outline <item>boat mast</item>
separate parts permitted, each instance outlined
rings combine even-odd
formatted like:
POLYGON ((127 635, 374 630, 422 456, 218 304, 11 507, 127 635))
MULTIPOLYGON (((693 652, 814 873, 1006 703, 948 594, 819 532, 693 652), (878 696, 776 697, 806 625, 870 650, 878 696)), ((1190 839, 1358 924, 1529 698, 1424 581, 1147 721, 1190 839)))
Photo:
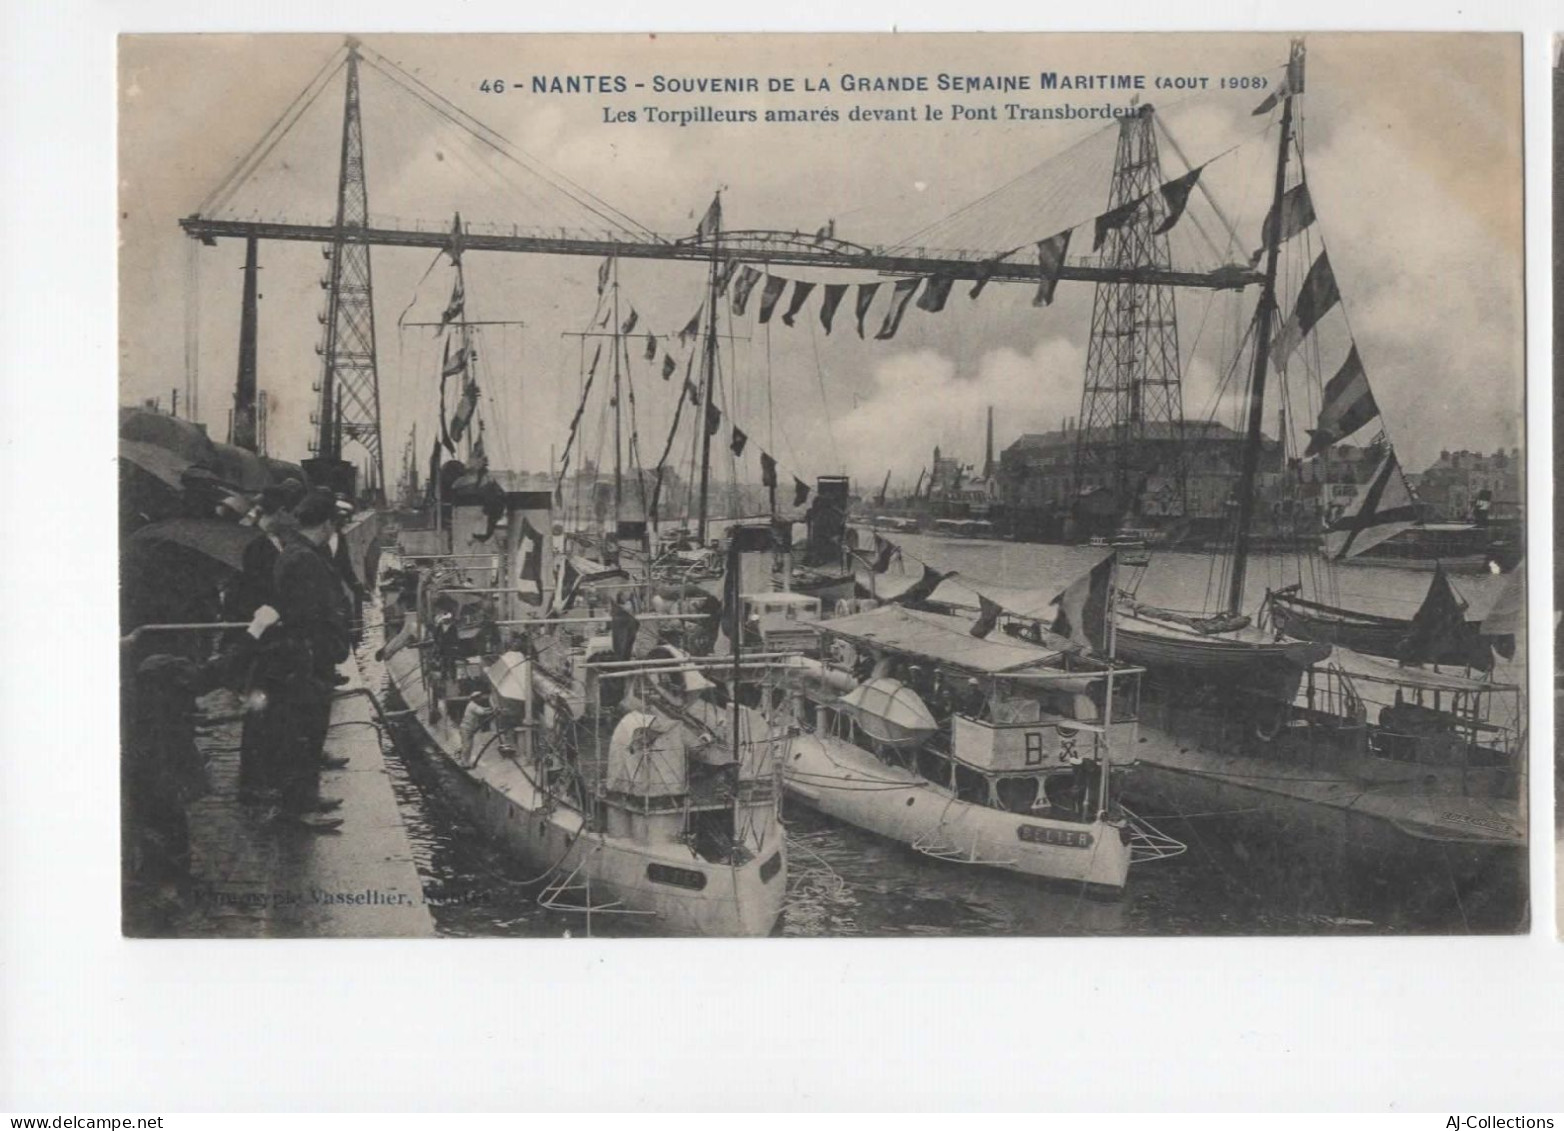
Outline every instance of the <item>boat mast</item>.
POLYGON ((717 311, 721 224, 719 192, 717 199, 716 227, 713 232, 708 287, 708 326, 702 360, 703 399, 704 412, 698 426, 701 430, 701 458, 697 536, 702 548, 707 544, 711 430, 708 425, 712 408, 717 342, 717 311))
POLYGON ((614 473, 613 508, 614 528, 616 536, 621 518, 622 488, 621 374, 620 361, 622 327, 620 323, 618 268, 617 258, 613 262, 613 291, 614 329, 611 341, 614 357, 614 388, 612 399, 614 426, 614 473))
MULTIPOLYGON (((458 254, 456 265, 458 281, 463 297, 462 307, 458 317, 461 339, 461 355, 464 361, 462 386, 459 390, 458 405, 465 403, 468 386, 472 387, 476 397, 476 358, 472 349, 471 330, 466 316, 465 291, 465 276, 462 260, 458 254)), ((473 421, 468 417, 463 428, 463 439, 466 445, 467 463, 471 460, 473 445, 473 421)))
POLYGON ((1302 69, 1304 48, 1301 39, 1292 42, 1283 103, 1272 204, 1262 236, 1266 243, 1266 266, 1256 313, 1256 339, 1253 369, 1249 392, 1248 421, 1241 474, 1238 486, 1239 507, 1228 598, 1226 611, 1233 616, 1239 614, 1242 603, 1261 449, 1265 389, 1273 323, 1277 308, 1276 281, 1281 240, 1280 236, 1295 92, 1291 77, 1302 69))
POLYGON ((1118 567, 1117 552, 1111 558, 1107 606, 1105 622, 1108 662, 1104 700, 1102 742, 1099 754, 1099 794, 1097 806, 1097 820, 1103 820, 1108 816, 1112 768, 1112 750, 1111 743, 1114 703, 1114 672, 1117 664, 1116 653, 1116 605, 1118 593, 1118 567))
MULTIPOLYGON (((453 294, 461 295, 461 302, 456 312, 459 319, 458 325, 461 332, 462 357, 465 364, 470 364, 465 309, 465 281, 462 257, 462 230, 459 211, 453 223, 450 245, 447 249, 457 276, 456 286, 453 294)), ((435 504, 435 531, 443 531, 444 486, 442 473, 444 461, 437 461, 432 470, 436 477, 433 489, 435 504)), ((449 446, 448 426, 446 417, 445 382, 445 359, 449 353, 442 355, 442 368, 438 417, 440 435, 449 446)), ((450 316, 449 309, 441 322, 450 316)), ((458 399, 459 404, 462 393, 459 388, 458 399)))

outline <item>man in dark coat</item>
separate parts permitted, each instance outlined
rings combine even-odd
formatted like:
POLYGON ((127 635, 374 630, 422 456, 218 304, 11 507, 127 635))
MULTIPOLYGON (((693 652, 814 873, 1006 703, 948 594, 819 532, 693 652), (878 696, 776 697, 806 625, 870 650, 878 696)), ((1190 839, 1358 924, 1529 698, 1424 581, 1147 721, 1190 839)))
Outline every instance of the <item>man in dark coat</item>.
MULTIPOLYGON (((257 649, 250 641, 237 637, 234 662, 235 687, 243 697, 247 708, 240 746, 238 797, 244 803, 275 803, 278 786, 276 760, 267 746, 269 738, 256 701, 257 676, 264 670, 266 648, 257 649)), ((263 535, 247 545, 243 553, 241 577, 229 593, 225 618, 233 622, 253 618, 259 608, 274 606, 274 571, 284 545, 284 518, 287 493, 282 487, 271 486, 262 491, 255 520, 263 535)))
POLYGON ((272 603, 273 576, 275 564, 284 546, 286 492, 280 486, 269 486, 262 491, 254 512, 255 524, 263 536, 253 540, 244 548, 240 582, 231 590, 228 620, 248 620, 260 606, 272 603))
POLYGON ((183 656, 164 654, 141 656, 132 636, 122 640, 121 716, 122 734, 121 770, 122 904, 123 930, 131 936, 165 934, 192 895, 188 803, 206 792, 204 761, 195 743, 195 698, 215 685, 211 670, 183 656))
POLYGON ((320 798, 319 787, 323 748, 329 723, 336 668, 350 654, 347 602, 327 548, 336 502, 328 492, 318 491, 307 497, 295 511, 299 530, 287 538, 274 568, 273 593, 279 623, 263 642, 271 645, 265 669, 267 729, 281 793, 281 815, 313 830, 329 830, 342 822, 320 815, 341 803, 320 798))

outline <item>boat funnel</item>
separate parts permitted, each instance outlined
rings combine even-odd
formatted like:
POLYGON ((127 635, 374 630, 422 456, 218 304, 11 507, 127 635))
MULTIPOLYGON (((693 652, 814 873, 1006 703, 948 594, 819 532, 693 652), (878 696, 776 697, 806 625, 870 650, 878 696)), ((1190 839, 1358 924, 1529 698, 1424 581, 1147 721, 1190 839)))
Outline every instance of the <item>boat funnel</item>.
POLYGON ((808 527, 808 543, 805 563, 812 566, 840 565, 846 533, 850 482, 846 476, 819 476, 816 481, 816 491, 813 502, 806 516, 808 527))
POLYGON ((729 527, 728 536, 737 552, 739 565, 739 594, 744 595, 770 593, 773 589, 772 581, 777 543, 775 530, 770 523, 744 523, 729 527))

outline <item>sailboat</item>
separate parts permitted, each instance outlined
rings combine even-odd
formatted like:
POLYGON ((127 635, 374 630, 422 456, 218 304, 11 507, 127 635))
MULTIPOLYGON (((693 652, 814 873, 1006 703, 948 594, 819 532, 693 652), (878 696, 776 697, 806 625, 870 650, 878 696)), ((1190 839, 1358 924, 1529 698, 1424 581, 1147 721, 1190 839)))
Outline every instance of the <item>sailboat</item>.
MULTIPOLYGON (((398 630, 381 651, 391 684, 446 783, 475 822, 526 865, 541 908, 638 924, 659 935, 768 935, 779 921, 787 883, 786 838, 779 820, 778 741, 765 718, 737 704, 746 681, 764 678, 766 661, 749 656, 697 657, 661 640, 658 629, 685 623, 679 615, 661 616, 619 600, 602 614, 572 606, 576 591, 593 578, 572 577, 569 560, 556 572, 553 549, 554 491, 518 489, 516 477, 488 466, 477 441, 469 438, 466 461, 448 460, 433 478, 433 529, 401 530, 393 573, 399 579, 385 619, 398 630), (707 674, 721 666, 733 697, 721 699, 707 674)), ((476 359, 463 310, 465 287, 459 244, 449 252, 456 272, 443 374, 462 379, 458 406, 445 433, 454 444, 471 435, 478 402, 476 359)))
POLYGON ((1418 612, 1411 618, 1400 618, 1351 609, 1302 597, 1300 582, 1268 593, 1268 616, 1276 631, 1291 638, 1337 645, 1364 654, 1398 660, 1450 666, 1486 672, 1493 668, 1493 649, 1489 638, 1482 635, 1480 622, 1463 619, 1467 605, 1455 593, 1443 569, 1438 568, 1418 612), (1415 641, 1419 626, 1438 626, 1438 634, 1420 649, 1415 641))
MULTIPOLYGON (((1368 612, 1304 596, 1301 581, 1268 592, 1262 611, 1276 632, 1295 639, 1319 641, 1369 655, 1415 663, 1428 663, 1488 672, 1494 667, 1494 648, 1509 649, 1514 641, 1483 636, 1479 622, 1465 619, 1467 604, 1457 595, 1442 564, 1436 561, 1434 575, 1417 613, 1409 619, 1368 612)), ((1411 526, 1418 510, 1389 444, 1384 443, 1383 452, 1360 497, 1328 523, 1321 546, 1328 567, 1373 549, 1411 526)), ((1342 394, 1327 389, 1319 427, 1312 432, 1311 455, 1374 419, 1363 409, 1345 417, 1338 408, 1342 394)), ((1356 390, 1347 392, 1376 413, 1366 379, 1360 371, 1353 374, 1356 390)))
MULTIPOLYGON (((1525 847, 1523 706, 1519 686, 1387 661, 1488 667, 1487 646, 1440 570, 1417 616, 1408 621, 1305 598, 1297 586, 1267 593, 1257 625, 1241 609, 1255 514, 1266 388, 1271 366, 1319 339, 1318 322, 1341 300, 1323 247, 1312 260, 1284 319, 1278 301, 1278 260, 1283 244, 1299 245, 1315 215, 1302 174, 1288 187, 1294 103, 1303 90, 1303 45, 1295 41, 1284 86, 1263 108, 1281 107, 1272 205, 1263 229, 1264 274, 1252 329, 1253 354, 1243 464, 1234 495, 1236 526, 1224 607, 1209 617, 1121 601, 1118 623, 1121 655, 1149 669, 1144 732, 1133 796, 1150 800, 1158 812, 1252 812, 1281 829, 1345 851, 1364 848, 1375 869, 1411 855, 1425 869, 1427 848, 1439 854, 1442 875, 1494 867, 1493 852, 1514 854, 1525 847)), ((1356 504, 1331 517, 1324 536, 1325 555, 1336 558, 1379 543, 1416 521, 1414 502, 1387 439, 1366 449, 1375 467, 1356 504)), ((1355 343, 1324 392, 1310 455, 1352 435, 1378 417, 1355 343)))

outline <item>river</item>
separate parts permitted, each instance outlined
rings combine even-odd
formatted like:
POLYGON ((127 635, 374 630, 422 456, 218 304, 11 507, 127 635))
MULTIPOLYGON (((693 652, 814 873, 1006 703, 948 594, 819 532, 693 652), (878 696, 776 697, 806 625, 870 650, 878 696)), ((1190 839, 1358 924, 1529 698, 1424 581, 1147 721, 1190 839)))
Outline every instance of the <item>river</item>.
MULTIPOLYGON (((1527 914, 1525 860, 1518 852, 1476 885, 1458 890, 1452 876, 1342 872, 1339 855, 1271 836, 1252 821, 1222 815, 1158 820, 1159 827, 1190 846, 1183 856, 1135 866, 1123 899, 1105 901, 994 870, 940 861, 836 822, 789 799, 784 810, 790 845, 789 894, 779 933, 784 936, 1369 934, 1490 932, 1523 929, 1527 914)), ((540 910, 533 876, 477 831, 443 790, 435 760, 420 752, 417 731, 403 723, 387 760, 439 932, 455 936, 629 935, 637 927, 609 916, 540 910)), ((960 573, 979 591, 984 583, 1058 591, 1096 562, 1102 552, 1084 548, 897 535, 913 572, 919 560, 960 573)), ((1423 598, 1432 574, 1408 569, 1354 566, 1337 569, 1333 595, 1344 604, 1389 615, 1410 616, 1423 598)), ((1198 609, 1215 583, 1205 554, 1159 553, 1141 578, 1126 570, 1119 580, 1151 603, 1198 609)), ((1289 555, 1257 557, 1249 576, 1252 608, 1265 588, 1296 580, 1300 563, 1289 555)), ((1483 615, 1507 579, 1484 575, 1453 579, 1473 618, 1483 615)), ((1496 679, 1524 682, 1524 652, 1496 671, 1496 679)), ((361 657, 371 684, 381 679, 370 639, 361 657)))

